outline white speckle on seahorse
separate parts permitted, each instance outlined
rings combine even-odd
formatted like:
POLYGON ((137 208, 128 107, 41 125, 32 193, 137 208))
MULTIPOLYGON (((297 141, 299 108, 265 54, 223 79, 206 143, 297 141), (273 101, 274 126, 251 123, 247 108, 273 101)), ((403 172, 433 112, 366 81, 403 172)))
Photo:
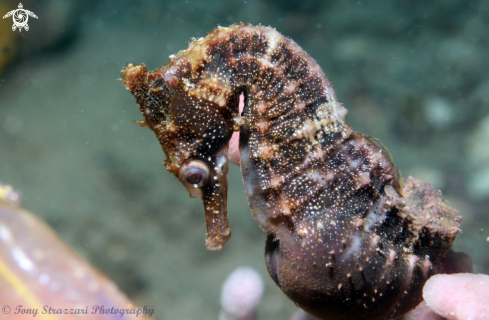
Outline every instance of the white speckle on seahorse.
POLYGON ((375 203, 368 211, 365 217, 365 221, 366 221, 364 228, 365 231, 370 231, 371 228, 376 225, 381 223, 385 218, 385 212, 383 208, 386 199, 384 196, 380 196, 378 200, 375 203))
POLYGON ((350 246, 344 254, 342 258, 342 261, 346 261, 350 259, 352 255, 357 256, 359 256, 361 252, 362 246, 361 238, 358 236, 354 236, 352 242, 350 246))
POLYGON ((272 54, 280 41, 282 37, 275 29, 269 29, 267 33, 265 34, 267 35, 269 44, 267 50, 267 54, 270 55, 272 54))

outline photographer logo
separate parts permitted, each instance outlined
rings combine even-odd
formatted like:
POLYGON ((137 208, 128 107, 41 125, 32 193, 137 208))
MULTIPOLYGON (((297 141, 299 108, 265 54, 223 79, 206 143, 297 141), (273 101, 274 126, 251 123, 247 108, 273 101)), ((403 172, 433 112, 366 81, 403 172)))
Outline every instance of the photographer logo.
POLYGON ((22 29, 29 30, 29 27, 27 23, 28 21, 28 17, 30 16, 37 19, 39 18, 32 12, 28 10, 23 9, 23 7, 22 3, 19 3, 18 8, 9 12, 3 16, 3 20, 11 16, 13 17, 13 20, 12 31, 15 31, 17 29, 21 32, 22 29))

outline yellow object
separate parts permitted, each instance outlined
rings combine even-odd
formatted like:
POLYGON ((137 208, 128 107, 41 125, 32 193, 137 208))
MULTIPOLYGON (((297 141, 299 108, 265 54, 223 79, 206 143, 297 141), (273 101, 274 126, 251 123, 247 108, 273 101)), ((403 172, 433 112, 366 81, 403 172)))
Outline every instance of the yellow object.
MULTIPOLYGON (((29 289, 19 277, 0 259, 0 277, 4 278, 10 285, 15 291, 16 293, 20 295, 27 305, 26 307, 39 310, 43 310, 42 304, 36 297, 29 289)), ((48 314, 39 313, 40 318, 44 320, 53 320, 58 319, 56 316, 48 314)))
MULTIPOLYGON (((10 17, 5 19, 0 19, 0 74, 15 55, 17 50, 17 41, 16 41, 19 32, 12 32, 12 18, 10 17)), ((0 17, 2 17, 8 12, 16 8, 16 4, 10 1, 0 2, 0 17)))
POLYGON ((0 185, 0 199, 2 200, 6 200, 9 193, 10 194, 13 190, 13 188, 11 186, 7 185, 0 185))
POLYGON ((12 202, 17 203, 19 199, 19 194, 9 185, 5 185, 0 183, 0 202, 4 201, 5 202, 12 202))

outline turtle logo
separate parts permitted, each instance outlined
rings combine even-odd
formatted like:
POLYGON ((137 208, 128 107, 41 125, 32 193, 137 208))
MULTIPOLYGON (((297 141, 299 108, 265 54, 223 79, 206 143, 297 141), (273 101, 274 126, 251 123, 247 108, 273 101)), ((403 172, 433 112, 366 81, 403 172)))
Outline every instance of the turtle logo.
POLYGON ((29 15, 30 16, 37 19, 39 18, 32 12, 28 10, 23 9, 23 7, 22 3, 19 3, 18 8, 9 12, 3 16, 3 19, 13 16, 13 20, 12 31, 14 31, 18 28, 20 32, 23 28, 27 31, 29 30, 29 27, 27 23, 29 15))

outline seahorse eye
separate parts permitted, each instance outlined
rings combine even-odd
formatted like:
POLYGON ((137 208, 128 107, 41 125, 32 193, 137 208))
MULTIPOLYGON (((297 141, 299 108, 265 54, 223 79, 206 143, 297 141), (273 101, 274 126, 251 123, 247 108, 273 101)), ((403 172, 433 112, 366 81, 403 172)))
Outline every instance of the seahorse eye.
POLYGON ((197 184, 201 181, 202 177, 200 173, 196 171, 194 172, 190 172, 187 176, 187 182, 189 182, 191 184, 197 184))
POLYGON ((207 165, 203 162, 199 160, 188 160, 180 169, 180 180, 190 187, 198 188, 201 187, 207 183, 209 175, 209 170, 207 165))

